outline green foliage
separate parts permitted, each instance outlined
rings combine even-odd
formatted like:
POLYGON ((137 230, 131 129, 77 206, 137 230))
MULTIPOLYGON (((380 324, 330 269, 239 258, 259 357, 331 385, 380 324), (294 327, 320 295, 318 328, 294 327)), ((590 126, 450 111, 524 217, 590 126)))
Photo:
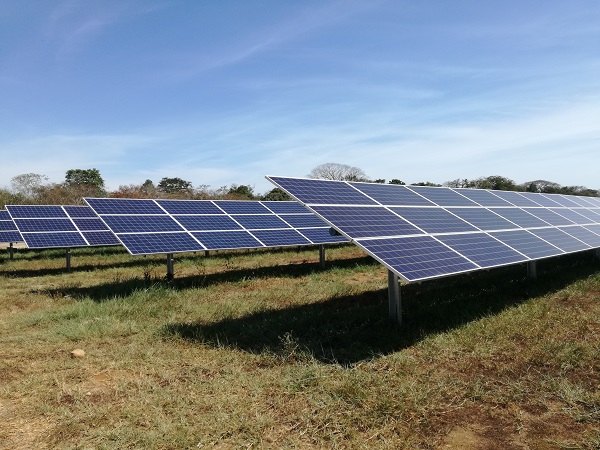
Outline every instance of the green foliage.
POLYGON ((94 169, 71 169, 66 172, 65 181, 65 186, 84 185, 93 186, 103 191, 105 185, 104 181, 98 169, 92 168, 94 169))
POLYGON ((232 184, 227 193, 229 197, 232 197, 236 199, 249 200, 257 199, 253 191, 253 187, 246 185, 238 185, 232 184))
POLYGON ((280 188, 276 187, 264 195, 262 196, 261 200, 270 201, 289 201, 293 199, 284 191, 280 188))
POLYGON ((406 184, 402 181, 398 179, 392 179, 389 181, 389 185, 390 184, 405 185, 406 184))
POLYGON ((192 182, 184 180, 178 177, 168 178, 170 177, 163 177, 158 184, 157 188, 161 191, 168 194, 173 194, 185 192, 191 192, 192 188, 192 182))
POLYGON ((441 184, 437 184, 432 182, 427 181, 425 182, 412 183, 411 185, 416 186, 426 186, 435 187, 439 187, 443 186, 441 184))

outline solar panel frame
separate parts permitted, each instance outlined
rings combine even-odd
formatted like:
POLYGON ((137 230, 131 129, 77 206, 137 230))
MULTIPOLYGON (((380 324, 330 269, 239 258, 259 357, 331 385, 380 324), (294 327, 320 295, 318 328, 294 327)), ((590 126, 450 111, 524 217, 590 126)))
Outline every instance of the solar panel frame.
POLYGON ((568 201, 555 199, 555 194, 519 193, 510 191, 474 190, 459 188, 406 187, 431 201, 435 207, 409 205, 397 206, 400 201, 383 191, 389 186, 377 184, 375 188, 365 187, 365 195, 377 193, 369 197, 382 206, 361 206, 365 212, 389 210, 397 214, 419 230, 409 229, 401 235, 394 236, 384 228, 370 227, 376 232, 370 233, 364 214, 355 206, 349 206, 343 195, 335 196, 344 190, 341 186, 347 184, 359 190, 369 183, 320 180, 310 189, 315 180, 266 176, 269 180, 326 221, 338 232, 349 239, 406 281, 413 282, 481 269, 532 261, 598 247, 600 227, 600 204, 594 197, 586 197, 587 206, 581 201, 571 201, 572 207, 562 206, 568 201), (409 216, 408 211, 416 211, 420 214, 438 215, 441 209, 473 227, 470 231, 443 226, 439 228, 426 225, 427 220, 419 221, 409 216), (452 250, 465 260, 451 262, 443 270, 435 264, 444 259, 445 251, 438 244, 452 250), (437 242, 433 253, 426 248, 424 255, 407 253, 406 248, 419 248, 413 244, 437 242), (453 191, 469 201, 468 206, 450 206, 464 201, 443 191, 453 191), (412 267, 411 262, 418 261, 419 268, 412 267), (326 193, 314 192, 324 188, 326 193), (330 204, 322 203, 327 198, 330 204))
POLYGON ((23 239, 15 224, 7 210, 0 210, 0 243, 5 243, 10 244, 23 242, 23 239))
POLYGON ((115 236, 98 217, 89 206, 67 205, 7 205, 7 212, 14 222, 26 246, 31 249, 84 247, 93 246, 113 246, 121 244, 115 236))
POLYGON ((331 227, 297 202, 218 200, 181 200, 145 199, 143 204, 136 203, 137 199, 112 199, 107 206, 103 204, 108 199, 84 198, 90 207, 100 212, 99 217, 116 235, 129 252, 136 255, 174 253, 203 250, 219 250, 310 245, 334 244, 347 241, 346 237, 328 235, 331 227), (169 242, 162 243, 158 240, 163 235, 167 241, 171 238, 164 234, 165 230, 171 233, 183 232, 188 233, 191 240, 185 241, 177 240, 170 250, 169 242), (151 239, 142 240, 143 233, 154 233, 159 235, 151 239), (134 238, 125 238, 129 234, 136 234, 134 238), (160 211, 155 208, 148 202, 154 202, 160 211), (130 200, 120 205, 118 201, 130 200), (316 236, 314 242, 309 236, 316 236), (127 207, 132 206, 133 214, 127 207))

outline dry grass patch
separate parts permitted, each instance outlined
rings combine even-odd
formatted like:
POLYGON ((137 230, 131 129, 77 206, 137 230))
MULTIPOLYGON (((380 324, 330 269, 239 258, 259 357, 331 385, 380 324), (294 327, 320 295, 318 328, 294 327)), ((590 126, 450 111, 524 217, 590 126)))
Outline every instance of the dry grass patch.
POLYGON ((0 346, 0 448, 408 448, 597 449, 600 442, 600 343, 599 264, 584 254, 540 263, 538 283, 528 281, 521 266, 404 287, 405 326, 399 330, 387 322, 386 271, 351 246, 328 250, 328 266, 321 270, 316 249, 226 253, 176 257, 176 279, 164 282, 165 262, 161 257, 133 258, 119 250, 73 251, 73 272, 65 273, 62 252, 22 252, 0 266, 0 346), (74 347, 86 350, 85 358, 70 358, 74 347))

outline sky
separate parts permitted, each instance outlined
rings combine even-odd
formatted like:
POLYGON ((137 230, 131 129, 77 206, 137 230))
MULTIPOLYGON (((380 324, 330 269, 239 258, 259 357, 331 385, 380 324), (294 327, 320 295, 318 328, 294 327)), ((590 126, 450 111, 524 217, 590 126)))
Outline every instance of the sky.
POLYGON ((600 189, 600 4, 599 0, 463 1, 342 0, 169 1, 165 0, 39 1, 0 0, 0 187, 9 187, 12 176, 37 172, 60 184, 68 169, 99 169, 108 189, 179 176, 197 186, 251 185, 260 194, 273 188, 264 175, 304 177, 317 165, 333 162, 359 167, 372 179, 399 179, 407 183, 428 181, 438 183, 456 179, 501 175, 520 183, 539 179, 600 189))

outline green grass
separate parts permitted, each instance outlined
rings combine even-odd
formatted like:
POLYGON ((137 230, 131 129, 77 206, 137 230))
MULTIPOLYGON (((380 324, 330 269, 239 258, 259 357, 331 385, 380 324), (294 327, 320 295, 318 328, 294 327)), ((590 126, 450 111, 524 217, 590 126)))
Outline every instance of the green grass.
POLYGON ((538 262, 538 282, 526 279, 523 265, 403 286, 404 325, 399 329, 387 321, 387 278, 385 269, 350 245, 327 249, 328 267, 320 269, 316 249, 240 252, 176 256, 175 279, 166 282, 164 257, 133 258, 119 249, 72 250, 72 272, 65 272, 64 251, 18 252, 13 261, 0 257, 0 448, 463 448, 598 449, 600 441, 600 264, 587 253, 538 262), (75 347, 87 351, 82 360, 69 357, 75 347))

